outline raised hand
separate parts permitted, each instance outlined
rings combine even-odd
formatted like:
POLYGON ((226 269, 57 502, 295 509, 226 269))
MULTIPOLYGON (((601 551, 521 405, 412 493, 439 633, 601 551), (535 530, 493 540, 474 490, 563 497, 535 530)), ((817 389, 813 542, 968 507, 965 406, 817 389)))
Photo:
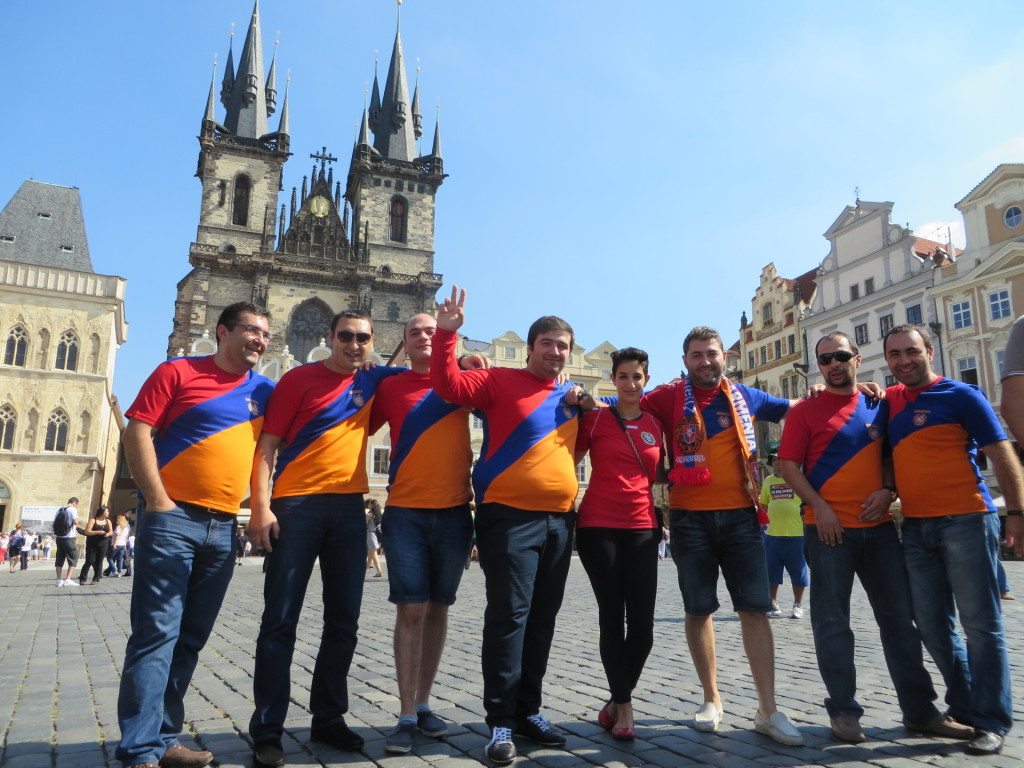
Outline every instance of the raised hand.
POLYGON ((438 328, 450 331, 456 331, 461 327, 465 319, 464 308, 466 293, 465 289, 460 289, 457 285, 453 285, 450 297, 445 299, 443 303, 438 305, 436 322, 438 328))

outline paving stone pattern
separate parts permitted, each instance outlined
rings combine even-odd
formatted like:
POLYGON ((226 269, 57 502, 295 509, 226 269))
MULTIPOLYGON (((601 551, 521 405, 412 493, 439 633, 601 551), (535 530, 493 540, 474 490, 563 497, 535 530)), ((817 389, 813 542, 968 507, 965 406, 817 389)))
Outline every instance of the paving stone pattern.
MULTIPOLYGON (((574 558, 545 683, 545 714, 568 734, 567 750, 550 750, 519 740, 517 766, 568 768, 576 766, 802 766, 908 768, 925 766, 1020 766, 1024 760, 1024 727, 1011 732, 1002 756, 979 758, 964 754, 961 743, 914 736, 903 729, 867 602, 858 586, 852 607, 858 644, 859 701, 867 709, 862 721, 869 740, 863 745, 840 744, 832 738, 821 702, 824 692, 815 664, 809 620, 774 619, 778 703, 806 736, 803 748, 782 747, 752 730, 756 700, 735 617, 723 585, 719 588, 723 606, 716 620, 720 683, 726 716, 718 735, 693 731, 690 720, 703 699, 684 640, 681 601, 671 560, 661 562, 655 648, 634 698, 638 729, 635 743, 616 742, 596 724, 596 715, 607 694, 598 652, 596 605, 582 566, 574 558)), ((51 565, 37 562, 27 572, 0 571, 0 727, 4 733, 0 763, 5 768, 89 768, 119 765, 113 756, 119 735, 116 714, 119 673, 129 628, 130 578, 105 579, 97 586, 56 588, 51 565)), ((449 640, 434 691, 434 710, 453 724, 447 740, 418 736, 413 752, 405 756, 386 755, 382 739, 395 722, 398 705, 391 646, 394 609, 387 601, 387 579, 367 577, 357 652, 350 675, 351 697, 348 723, 367 740, 362 753, 349 754, 309 741, 309 684, 322 625, 319 574, 314 573, 299 631, 293 666, 292 698, 284 746, 289 767, 358 766, 454 768, 481 764, 486 732, 481 701, 480 638, 483 603, 483 576, 475 563, 466 574, 450 621, 449 640)), ((252 710, 251 675, 262 602, 261 559, 249 559, 237 569, 217 626, 201 657, 188 698, 185 742, 214 751, 219 766, 252 766, 246 728, 252 710)), ((1003 602, 1017 701, 1016 720, 1024 720, 1024 602, 1003 602)), ((1024 593, 1024 563, 1006 563, 1011 583, 1024 593)), ((942 697, 941 679, 932 667, 932 676, 942 697)))

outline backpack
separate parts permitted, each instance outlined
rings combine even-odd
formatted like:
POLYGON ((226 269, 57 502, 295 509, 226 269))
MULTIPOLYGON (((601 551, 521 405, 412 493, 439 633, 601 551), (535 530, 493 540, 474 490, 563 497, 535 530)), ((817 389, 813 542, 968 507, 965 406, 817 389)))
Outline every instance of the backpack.
POLYGON ((21 531, 17 531, 13 534, 12 534, 9 540, 9 547, 12 548, 19 549, 23 546, 24 542, 24 535, 21 531))
POLYGON ((63 538, 67 536, 71 532, 73 520, 72 515, 67 507, 63 507, 58 510, 52 525, 55 536, 63 538))

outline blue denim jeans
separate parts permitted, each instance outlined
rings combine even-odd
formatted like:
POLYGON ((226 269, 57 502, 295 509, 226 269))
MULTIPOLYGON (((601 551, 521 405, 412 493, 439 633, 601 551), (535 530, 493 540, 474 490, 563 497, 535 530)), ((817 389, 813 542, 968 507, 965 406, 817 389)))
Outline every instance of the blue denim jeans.
POLYGON ((382 542, 388 562, 389 601, 396 604, 415 604, 429 601, 448 606, 454 604, 457 592, 472 545, 473 531, 473 519, 468 504, 445 508, 412 508, 396 506, 385 507, 382 523, 382 542))
POLYGON ((254 687, 255 709, 248 728, 256 745, 280 741, 290 699, 290 673, 296 638, 296 629, 314 563, 319 558, 323 589, 323 631, 313 673, 310 697, 313 727, 325 727, 341 721, 348 708, 347 677, 356 643, 366 564, 366 524, 362 494, 320 494, 275 499, 271 505, 281 530, 269 554, 264 587, 265 606, 255 652, 254 687))
POLYGON ((764 546, 755 510, 750 508, 704 511, 691 511, 672 509, 670 514, 671 552, 677 568, 679 584, 686 614, 705 616, 715 613, 720 606, 717 596, 718 573, 720 568, 736 611, 767 613, 772 607, 769 589, 764 546))
POLYGON ((136 535, 137 562, 134 577, 130 611, 132 633, 127 644, 118 700, 118 720, 122 737, 115 754, 125 767, 144 762, 158 763, 164 752, 176 744, 184 722, 183 701, 200 653, 212 630, 233 573, 232 553, 236 526, 235 515, 205 512, 188 506, 165 512, 140 511, 136 535))
POLYGON ((914 617, 925 645, 944 678, 950 714, 959 721, 1005 736, 1013 722, 1010 671, 1004 634, 996 569, 999 535, 999 522, 996 514, 966 514, 929 518, 907 518, 903 525, 903 544, 913 600, 914 617), (957 612, 967 641, 966 647, 956 629, 957 612))
POLYGON ((115 573, 120 574, 124 568, 126 546, 118 546, 113 548, 109 559, 112 572, 115 573))
POLYGON ((549 513, 523 510, 496 503, 483 503, 479 507, 476 519, 477 545, 486 586, 486 600, 481 658, 484 684, 484 702, 487 726, 514 728, 518 721, 539 711, 542 701, 542 684, 554 631, 556 617, 561 605, 571 557, 575 513, 549 513))
POLYGON ((842 543, 834 547, 821 543, 815 525, 805 525, 805 541, 811 573, 810 600, 812 629, 819 671, 828 693, 824 703, 830 716, 849 714, 859 718, 865 712, 856 699, 855 637, 850 627, 850 604, 854 575, 858 577, 866 593, 876 621, 887 666, 904 718, 915 724, 927 723, 940 713, 934 703, 937 695, 924 664, 921 637, 912 620, 912 602, 903 553, 894 524, 888 523, 872 527, 844 529, 842 543))

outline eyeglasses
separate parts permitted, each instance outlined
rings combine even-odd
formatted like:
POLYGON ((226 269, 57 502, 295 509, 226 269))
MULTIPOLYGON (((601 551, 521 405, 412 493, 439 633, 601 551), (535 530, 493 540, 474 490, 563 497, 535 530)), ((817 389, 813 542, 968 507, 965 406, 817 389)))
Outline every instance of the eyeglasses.
POLYGON ((853 352, 841 350, 839 351, 831 352, 819 354, 817 358, 818 362, 821 366, 828 366, 835 360, 841 363, 847 363, 855 356, 853 352))
POLYGON ((272 337, 271 333, 253 324, 243 323, 233 323, 226 326, 231 330, 239 328, 246 332, 255 336, 261 336, 263 340, 269 342, 272 337))
POLYGON ((364 332, 355 332, 348 330, 339 330, 335 335, 338 340, 344 343, 351 343, 354 339, 360 346, 364 346, 370 342, 373 334, 364 332))

